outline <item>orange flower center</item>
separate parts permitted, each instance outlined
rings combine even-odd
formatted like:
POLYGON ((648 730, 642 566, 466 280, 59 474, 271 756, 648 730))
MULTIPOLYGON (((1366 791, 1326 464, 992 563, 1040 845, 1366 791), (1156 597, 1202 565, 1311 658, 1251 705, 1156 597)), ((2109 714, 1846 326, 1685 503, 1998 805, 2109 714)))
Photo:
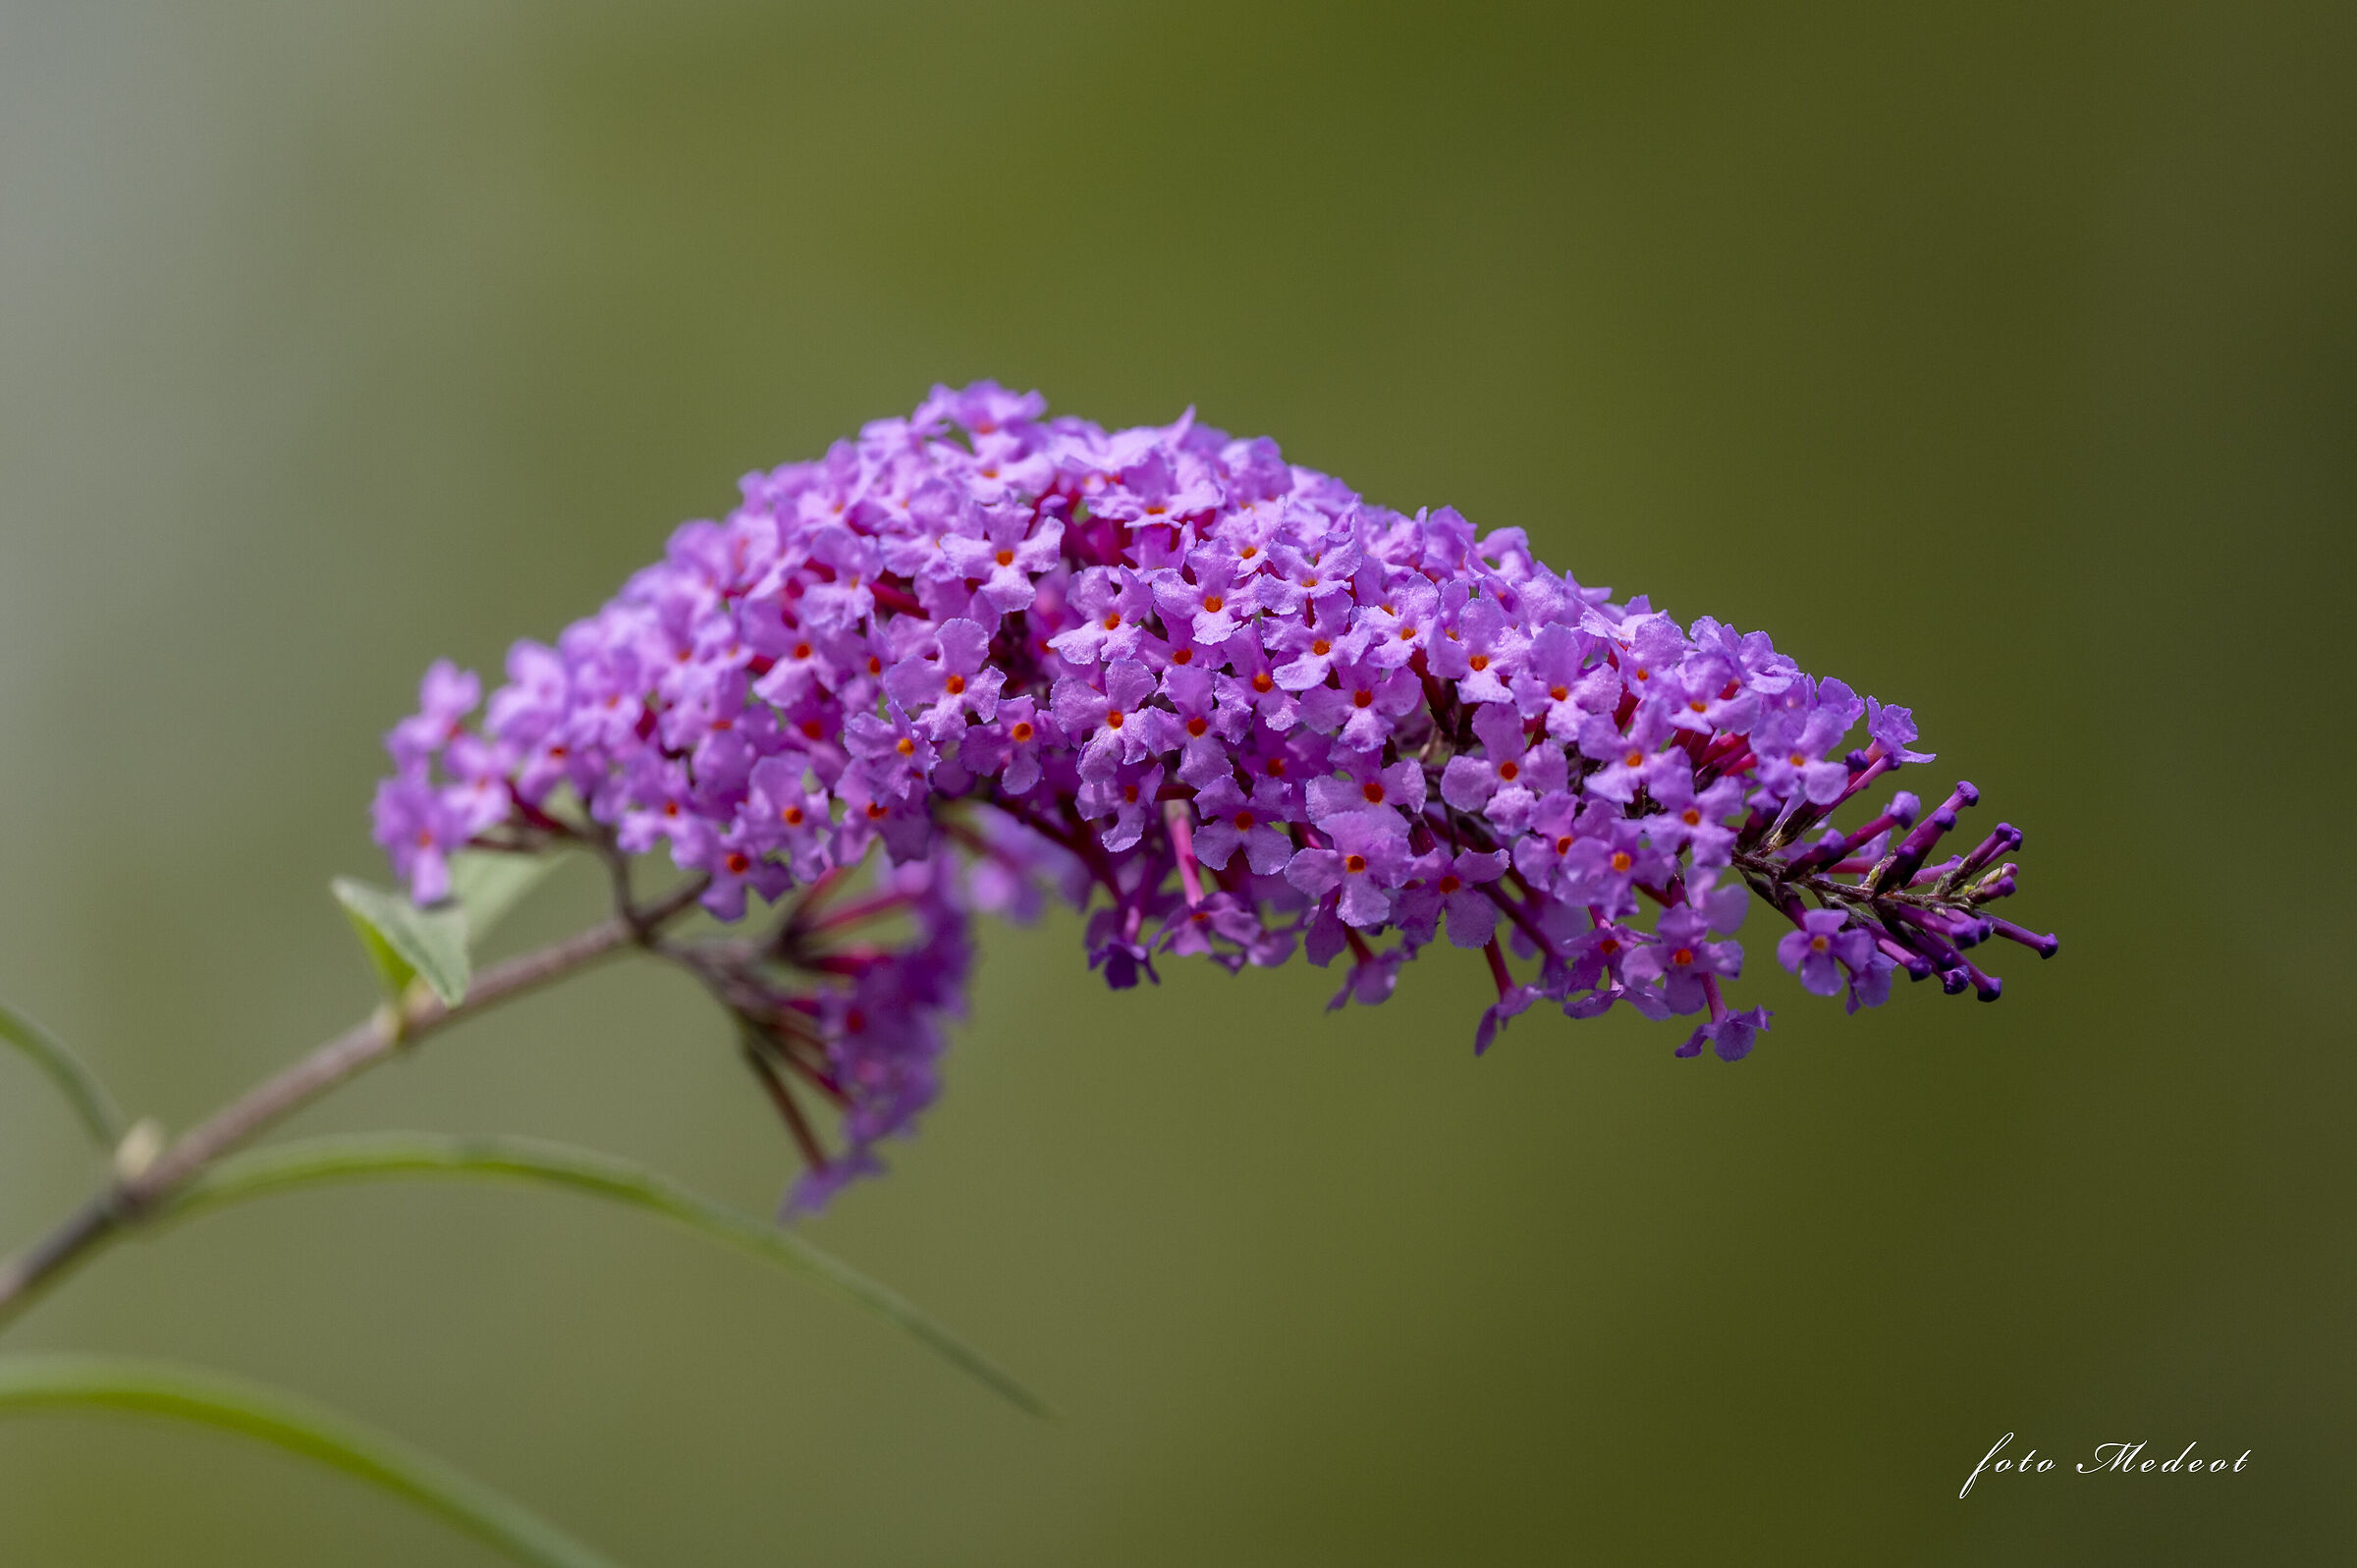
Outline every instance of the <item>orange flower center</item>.
POLYGON ((1633 863, 1632 857, 1625 851, 1615 851, 1611 858, 1611 865, 1613 870, 1617 873, 1626 873, 1631 867, 1633 863))
POLYGON ((1363 873, 1367 868, 1367 862, 1363 856, 1352 852, 1346 856, 1343 863, 1345 871, 1352 874, 1363 873))
POLYGON ((962 694, 966 688, 965 678, 961 675, 953 674, 945 679, 945 690, 949 696, 957 696, 962 694))
POLYGON ((1013 565, 1016 554, 1011 549, 1000 549, 995 556, 996 564, 1000 567, 1005 568, 1013 565))
POLYGON ((1010 734, 1016 743, 1028 743, 1036 732, 1033 725, 1024 721, 1018 721, 1011 728, 1010 734))

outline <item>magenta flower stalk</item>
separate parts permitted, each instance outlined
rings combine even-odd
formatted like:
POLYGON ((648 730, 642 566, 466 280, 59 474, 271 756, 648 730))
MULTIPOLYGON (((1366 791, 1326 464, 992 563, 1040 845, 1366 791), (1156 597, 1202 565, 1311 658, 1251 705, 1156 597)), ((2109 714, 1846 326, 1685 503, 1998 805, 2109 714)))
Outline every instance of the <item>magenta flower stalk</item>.
POLYGON ((868 427, 819 460, 747 476, 733 514, 679 528, 662 559, 551 645, 519 642, 479 720, 476 677, 438 664, 387 744, 397 766, 375 796, 375 836, 421 903, 446 894, 450 853, 588 838, 613 856, 660 850, 702 882, 702 907, 733 924, 756 901, 783 907, 764 936, 660 947, 700 975, 741 1023, 747 1059, 806 1157, 796 1204, 819 1206, 936 1098, 941 1054, 972 964, 971 913, 1033 914, 1050 893, 1086 912, 1087 963, 1123 989, 1175 953, 1240 967, 1348 959, 1334 1006, 1387 1000, 1406 963, 1441 943, 1482 950, 1498 996, 1475 1025, 1476 1051, 1540 1002, 1584 1019, 1624 1003, 1649 1018, 1697 1018, 1675 1054, 1743 1057, 1770 1016, 1727 1000, 1744 965, 1737 933, 1754 893, 1793 927, 1776 953, 1808 992, 1878 1006, 1898 970, 1994 1000, 2001 985, 1968 954, 1995 936, 2052 954, 2057 943, 1985 912, 2014 889, 2020 832, 2003 823, 1969 852, 1932 859, 1979 792, 1960 784, 1928 815, 1902 790, 1844 833, 1833 815, 1924 754, 1911 714, 1802 672, 1763 634, 1670 616, 1547 568, 1516 527, 1482 534, 1449 507, 1408 515, 1367 502, 1336 480, 1194 421, 1110 432, 985 381, 868 427), (808 1115, 821 1103, 840 1113, 840 1149, 828 1154, 808 1115), (873 856, 882 868, 855 896, 843 879, 873 856))

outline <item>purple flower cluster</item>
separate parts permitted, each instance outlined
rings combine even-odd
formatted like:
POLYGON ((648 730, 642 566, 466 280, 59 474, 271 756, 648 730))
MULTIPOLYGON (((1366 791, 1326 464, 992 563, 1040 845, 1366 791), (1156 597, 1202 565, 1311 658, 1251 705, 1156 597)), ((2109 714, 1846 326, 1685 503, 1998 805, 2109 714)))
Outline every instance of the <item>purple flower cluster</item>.
POLYGON ((1918 753, 1911 715, 1801 671, 1761 633, 1672 618, 1546 568, 1515 527, 1480 534, 1452 508, 1402 515, 1249 441, 1193 422, 1110 432, 985 382, 870 426, 818 460, 750 475, 726 520, 690 522, 611 603, 549 645, 519 642, 477 727, 475 678, 439 664, 388 744, 397 765, 375 799, 376 835, 420 901, 444 895, 451 851, 564 836, 599 838, 617 853, 666 849, 723 922, 793 894, 776 937, 695 959, 763 1043, 755 1054, 813 1165, 811 1200, 873 1163, 869 1149, 932 1098, 938 1031, 967 968, 966 910, 1029 912, 1049 890, 1085 908, 1088 962, 1124 988, 1175 952, 1240 966, 1349 958, 1335 1004, 1387 999, 1404 962, 1438 942, 1484 950, 1498 995, 1476 1026, 1476 1050, 1539 1001, 1587 1018, 1624 1002, 1646 1016, 1697 1018, 1678 1054, 1745 1055, 1769 1015, 1726 1001, 1744 955, 1734 937, 1754 892, 1795 925, 1777 954, 1810 992, 1879 1005, 1898 969, 1993 1000, 2001 987, 1966 952, 1993 935, 2055 949, 1982 907, 2013 891, 2012 827, 1938 864, 1929 855, 1978 792, 1962 784, 1927 818, 1906 791, 1845 834, 1831 816, 1918 753), (890 866, 865 903, 915 928, 902 946, 834 950, 826 899, 879 841, 890 866), (828 1161, 802 1126, 790 1076, 843 1105, 850 1153, 828 1161))

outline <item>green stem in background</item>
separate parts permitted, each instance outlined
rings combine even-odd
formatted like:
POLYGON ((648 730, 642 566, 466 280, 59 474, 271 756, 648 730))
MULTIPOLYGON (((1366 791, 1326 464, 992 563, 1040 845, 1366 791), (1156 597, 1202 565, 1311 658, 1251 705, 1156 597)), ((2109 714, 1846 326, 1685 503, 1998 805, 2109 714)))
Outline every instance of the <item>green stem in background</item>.
POLYGON ((616 1568, 612 1561, 462 1473, 400 1440, 302 1399, 239 1379, 154 1361, 72 1354, 41 1354, 0 1358, 0 1415, 49 1411, 89 1411, 137 1415, 204 1425, 279 1448, 363 1481, 441 1518, 519 1561, 548 1568, 616 1568))
POLYGON ((701 883, 692 883, 651 910, 615 917, 546 947, 483 970, 463 1000, 453 1004, 415 989, 260 1084, 174 1142, 140 1169, 121 1171, 42 1239, 0 1266, 0 1324, 4 1324, 45 1287, 94 1250, 140 1220, 214 1162, 317 1098, 437 1031, 606 958, 692 903, 701 883))
POLYGON ((663 953, 662 930, 690 906, 704 884, 697 879, 644 906, 632 905, 583 932, 467 978, 461 1000, 447 1001, 424 985, 405 986, 394 1002, 247 1093, 142 1163, 131 1144, 120 1145, 112 1178, 44 1237, 0 1266, 0 1326, 78 1266, 126 1233, 176 1221, 245 1199, 312 1185, 415 1176, 501 1179, 553 1185, 652 1211, 737 1248, 797 1271, 914 1337, 1020 1408, 1046 1417, 1049 1407, 982 1354, 892 1291, 789 1231, 728 1208, 653 1171, 595 1152, 517 1138, 457 1138, 415 1133, 331 1137, 229 1158, 291 1112, 445 1027, 633 946, 663 953))
MULTIPOLYGON (((167 1146, 151 1121, 124 1133, 124 1119, 98 1079, 55 1038, 24 1016, 0 1007, 0 1039, 20 1047, 57 1082, 99 1146, 113 1152, 109 1178, 47 1235, 0 1265, 0 1326, 76 1267, 130 1231, 166 1226, 249 1198, 343 1182, 422 1177, 504 1180, 551 1185, 641 1209, 813 1279, 918 1339, 1017 1406, 1042 1417, 1053 1413, 1003 1370, 894 1292, 790 1232, 735 1211, 639 1165, 592 1152, 521 1138, 465 1138, 413 1133, 325 1137, 236 1157, 239 1149, 302 1107, 443 1028, 631 947, 676 958, 662 932, 701 894, 707 879, 695 878, 643 906, 630 895, 627 862, 610 852, 618 899, 613 917, 543 948, 473 973, 468 948, 546 870, 546 865, 471 865, 456 906, 420 910, 397 893, 346 882, 334 888, 378 971, 389 1000, 369 1017, 256 1086, 167 1146)), ((159 1363, 80 1355, 0 1357, 0 1414, 48 1409, 117 1411, 204 1424, 288 1450, 364 1480, 447 1520, 521 1561, 548 1568, 614 1568, 610 1561, 432 1457, 307 1402, 235 1379, 159 1363)))
POLYGON ((53 1081, 100 1150, 110 1153, 118 1147, 127 1129, 122 1112, 98 1076, 56 1037, 32 1019, 0 1003, 0 1040, 22 1052, 53 1081))
POLYGON ((517 1137, 456 1137, 415 1132, 324 1137, 256 1151, 224 1162, 156 1206, 149 1222, 162 1227, 248 1199, 327 1184, 404 1178, 489 1179, 554 1186, 646 1210, 765 1261, 801 1273, 913 1336, 1021 1408, 1035 1415, 1052 1415, 1050 1408, 1001 1368, 893 1291, 788 1230, 725 1206, 656 1172, 613 1157, 561 1144, 517 1137))

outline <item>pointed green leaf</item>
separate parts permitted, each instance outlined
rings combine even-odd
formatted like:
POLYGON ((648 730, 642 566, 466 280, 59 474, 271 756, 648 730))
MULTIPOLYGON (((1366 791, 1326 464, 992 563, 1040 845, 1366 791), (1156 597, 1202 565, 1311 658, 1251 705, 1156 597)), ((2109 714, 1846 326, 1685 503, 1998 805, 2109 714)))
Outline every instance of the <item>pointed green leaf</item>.
POLYGON ((390 999, 397 1001, 411 976, 421 977, 445 1005, 456 1005, 463 998, 470 979, 465 913, 453 903, 422 910, 404 894, 341 877, 332 884, 333 892, 361 938, 390 999))
POLYGON ((719 1203, 642 1166, 605 1155, 565 1145, 516 1137, 466 1138, 430 1134, 399 1133, 324 1137, 254 1151, 227 1160, 173 1198, 158 1213, 159 1219, 177 1219, 250 1198, 326 1183, 405 1177, 491 1178, 551 1185, 638 1207, 757 1257, 802 1273, 912 1336, 1033 1415, 1051 1415, 1050 1408, 990 1360, 894 1292, 792 1232, 719 1203))
POLYGON ((556 855, 467 851, 451 856, 450 869, 454 898, 465 916, 468 946, 477 947, 494 927, 556 867, 556 855))
POLYGON ((105 1086, 85 1063, 57 1038, 31 1018, 0 1002, 0 1040, 19 1049, 51 1079, 72 1106, 79 1119, 102 1150, 110 1152, 119 1144, 125 1132, 124 1117, 105 1086))
POLYGON ((455 1525, 517 1560, 549 1568, 614 1568, 611 1560, 429 1454, 307 1400, 218 1374, 148 1360, 74 1354, 34 1354, 0 1358, 0 1415, 50 1410, 114 1412, 195 1423, 266 1443, 366 1482, 455 1525))
POLYGON ((416 976, 416 970, 395 951, 378 928, 343 901, 339 892, 339 899, 387 999, 397 1001, 416 976))

